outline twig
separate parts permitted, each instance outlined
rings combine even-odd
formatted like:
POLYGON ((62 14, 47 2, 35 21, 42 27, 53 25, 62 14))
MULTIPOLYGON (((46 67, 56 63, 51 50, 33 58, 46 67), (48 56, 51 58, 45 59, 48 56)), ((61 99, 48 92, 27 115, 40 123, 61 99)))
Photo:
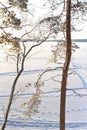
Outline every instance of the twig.
POLYGON ((81 94, 77 93, 74 89, 66 89, 66 90, 72 91, 77 95, 80 97, 81 97, 81 94))
POLYGON ((45 73, 59 69, 62 69, 62 67, 57 67, 55 68, 50 68, 46 70, 42 73, 40 74, 36 83, 37 84, 38 84, 40 80, 45 73))

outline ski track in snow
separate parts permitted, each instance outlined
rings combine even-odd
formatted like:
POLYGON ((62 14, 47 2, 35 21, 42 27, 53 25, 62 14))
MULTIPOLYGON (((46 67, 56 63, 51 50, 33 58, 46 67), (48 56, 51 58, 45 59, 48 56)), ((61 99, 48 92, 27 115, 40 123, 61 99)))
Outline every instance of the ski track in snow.
MULTIPOLYGON (((26 130, 31 128, 33 130, 35 129, 38 130, 36 129, 41 130, 58 130, 59 128, 59 122, 57 121, 50 121, 45 119, 39 120, 34 120, 24 121, 19 119, 21 118, 17 118, 15 115, 15 119, 10 117, 8 120, 7 126, 7 130, 8 130, 9 127, 13 128, 13 127, 17 129, 24 129, 22 128, 26 129, 26 130)), ((87 88, 87 85, 85 80, 79 72, 78 70, 86 70, 87 68, 82 66, 77 66, 75 63, 74 65, 73 63, 72 68, 76 73, 80 80, 82 84, 83 88, 75 88, 76 90, 85 89, 87 88)), ((74 130, 72 129, 76 130, 78 129, 82 130, 86 130, 87 128, 87 121, 86 123, 80 122, 77 123, 71 122, 67 123, 66 124, 66 129, 69 130, 74 130)), ((53 97, 57 97, 55 98, 59 97, 58 92, 60 92, 56 90, 54 91, 48 91, 44 93, 46 94, 42 94, 44 98, 53 97)), ((34 70, 26 71, 23 73, 24 75, 29 74, 33 74, 41 72, 42 72, 46 69, 37 69, 39 70, 34 70)), ((82 108, 80 109, 71 109, 66 111, 66 113, 78 112, 87 111, 87 108, 82 108)), ((14 72, 10 72, 6 73, 0 73, 0 76, 15 76, 16 73, 14 72)), ((27 94, 20 94, 20 97, 23 97, 28 96, 33 94, 31 93, 27 93, 29 94, 25 93, 27 94)), ((8 95, 1 95, 0 98, 5 99, 10 96, 8 95)), ((3 120, 3 118, 0 118, 0 126, 3 120)), ((19 111, 17 112, 21 114, 22 112, 23 111, 19 111)), ((54 115, 58 115, 59 114, 54 112, 54 115)), ((52 112, 48 112, 48 114, 52 114, 52 112)), ((70 95, 70 94, 66 96, 72 96, 72 94, 70 95)), ((87 96, 87 94, 84 95, 87 96)), ((42 113, 45 114, 47 113, 42 113)))
MULTIPOLYGON (((87 67, 84 67, 80 65, 80 66, 75 63, 72 64, 74 68, 71 70, 74 70, 76 74, 79 78, 83 86, 83 88, 87 89, 87 84, 85 80, 82 75, 78 72, 78 70, 87 70, 87 67), (76 71, 76 70, 77 70, 77 71, 76 71)), ((85 66, 87 66, 86 64, 85 66)))
MULTIPOLYGON (((10 127, 8 126, 13 127, 16 129, 14 130, 18 129, 22 129, 25 128, 26 129, 30 129, 31 128, 32 130, 35 129, 39 130, 37 129, 42 130, 52 130, 50 129, 54 130, 57 129, 55 130, 59 130, 59 124, 56 120, 55 122, 50 121, 52 122, 48 121, 44 122, 46 121, 35 121, 37 122, 33 121, 28 121, 26 122, 15 120, 16 121, 12 120, 14 121, 8 120, 7 127, 8 125, 7 129, 8 128, 10 127)), ((72 129, 77 130, 79 129, 80 130, 87 130, 87 122, 83 123, 85 122, 73 123, 75 122, 68 122, 70 123, 66 123, 66 130, 74 130, 72 129)), ((1 118, 0 121, 1 122, 2 122, 1 118)))
MULTIPOLYGON (((59 121, 57 120, 48 119, 48 117, 43 117, 45 114, 53 116, 51 115, 55 116, 53 117, 58 116, 59 118, 59 113, 54 111, 52 111, 50 110, 41 112, 43 118, 39 119, 31 119, 25 120, 27 119, 22 119, 18 116, 21 115, 22 111, 23 110, 15 109, 16 108, 12 109, 13 111, 13 112, 10 116, 8 120, 6 130, 12 130, 10 129, 16 130, 20 130, 18 129, 23 130, 59 130, 59 121), (17 113, 18 115, 14 114, 17 113)), ((80 74, 79 70, 82 71, 80 70, 85 71, 87 71, 87 64, 83 65, 80 65, 74 62, 71 62, 71 66, 70 69, 74 70, 82 85, 81 87, 74 88, 74 90, 86 90, 87 88, 87 82, 85 78, 80 74)), ((82 121, 72 121, 66 122, 66 130, 79 130, 77 129, 82 130, 87 130, 87 122, 86 122, 87 120, 85 120, 85 122, 81 120, 82 121)), ((58 101, 60 94, 59 96, 59 91, 57 90, 49 90, 44 93, 42 93, 42 96, 45 101, 46 98, 46 100, 50 98, 50 97, 54 99, 57 99, 58 101)), ((79 107, 75 108, 71 108, 66 110, 67 115, 68 114, 72 114, 73 113, 74 115, 78 113, 84 112, 87 113, 87 109, 86 104, 80 108, 79 107)), ((24 71, 23 74, 24 75, 34 74, 44 72, 42 71, 46 70, 45 68, 41 68, 41 69, 32 70, 24 71)), ((5 73, 0 73, 0 76, 7 76, 5 77, 10 76, 15 76, 16 74, 16 72, 7 72, 5 73)), ((5 99, 9 97, 9 95, 8 95, 2 94, 4 95, 0 95, 0 105, 1 107, 3 103, 3 100, 7 100, 5 99)), ((19 94, 20 98, 24 98, 24 97, 32 95, 32 93, 26 93, 24 94, 19 94)), ((76 98, 77 95, 69 94, 68 92, 67 96, 70 96, 76 98)), ((0 125, 2 124, 3 120, 3 114, 0 118, 0 125)), ((87 99, 87 94, 84 94, 85 99, 87 99)), ((3 111, 3 106, 2 108, 0 107, 0 111, 3 111)))
MULTIPOLYGON (((9 118, 8 121, 7 126, 10 127, 8 126, 13 127, 24 128, 28 129, 26 128, 32 128, 32 130, 36 128, 36 129, 45 130, 49 130, 51 129, 56 130, 56 127, 58 130, 59 126, 59 122, 57 121, 49 121, 42 119, 43 120, 38 120, 22 121, 21 119, 21 122, 19 118, 18 120, 15 116, 16 119, 12 118, 13 119, 9 118)), ((75 71, 80 80, 82 84, 83 88, 78 88, 76 89, 75 87, 76 90, 85 89, 87 88, 87 85, 85 80, 79 72, 78 70, 87 70, 87 67, 80 66, 74 63, 73 62, 71 69, 75 71)), ((66 126, 67 130, 69 129, 71 130, 72 127, 72 129, 75 128, 73 129, 77 128, 78 129, 82 127, 82 130, 86 130, 87 128, 87 123, 80 122, 78 123, 68 122, 70 123, 66 123, 66 126)), ((44 98, 53 97, 59 97, 58 92, 60 92, 56 90, 54 91, 48 91, 44 93, 46 94, 42 94, 44 98)), ((46 69, 39 69, 35 70, 25 71, 24 70, 23 75, 29 74, 33 74, 42 72, 46 69)), ((87 111, 87 108, 82 108, 84 109, 71 109, 65 112, 68 112, 66 113, 76 112, 87 111)), ((0 73, 0 76, 14 76, 17 74, 14 72, 9 72, 5 73, 0 73)), ((33 94, 31 93, 27 93, 29 94, 25 93, 27 94, 20 94, 20 97, 23 97, 28 96, 33 94)), ((8 95, 1 95, 0 98, 5 99, 10 96, 8 95)), ((0 125, 3 120, 3 118, 0 118, 0 125)), ((54 115, 58 114, 57 115, 59 114, 54 112, 54 115)), ((20 113, 22 113, 22 111, 17 111, 20 113)), ((50 114, 52 114, 52 112, 47 112, 50 114)), ((66 95, 68 96, 72 96, 72 94, 70 95, 66 95)), ((87 94, 84 95, 87 96, 87 94)), ((45 114, 44 112, 43 114, 45 114)))

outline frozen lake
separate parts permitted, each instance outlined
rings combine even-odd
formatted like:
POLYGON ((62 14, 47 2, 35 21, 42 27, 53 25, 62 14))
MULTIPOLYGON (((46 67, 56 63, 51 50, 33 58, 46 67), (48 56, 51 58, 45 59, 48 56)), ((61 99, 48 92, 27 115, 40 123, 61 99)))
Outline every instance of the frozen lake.
MULTIPOLYGON (((35 91, 34 84, 37 81, 38 75, 48 68, 53 68, 57 66, 57 64, 52 62, 51 60, 53 45, 53 43, 45 43, 40 46, 34 49, 32 52, 26 60, 25 64, 25 68, 23 74, 19 80, 16 89, 15 93, 19 92, 18 93, 18 95, 13 104, 10 112, 6 130, 20 130, 18 129, 25 130, 58 130, 59 128, 59 114, 60 102, 59 104, 60 98, 60 83, 49 79, 53 77, 53 76, 61 74, 61 69, 51 72, 46 73, 42 78, 42 81, 44 81, 44 86, 41 86, 42 93, 41 96, 41 103, 39 107, 38 113, 35 114, 31 116, 31 118, 26 117, 23 113, 26 111, 26 107, 21 107, 23 103, 27 101, 32 95, 35 91), (29 82, 32 85, 29 87, 25 87, 29 82)), ((72 59, 70 67, 70 72, 74 72, 70 75, 69 75, 67 88, 70 89, 74 89, 76 93, 70 90, 67 90, 67 94, 66 115, 66 130, 87 130, 87 43, 76 43, 79 47, 72 55, 72 59)), ((1 50, 0 63, 0 124, 1 126, 4 116, 4 114, 8 100, 11 88, 11 86, 16 75, 16 65, 15 58, 9 57, 11 56, 6 57, 7 52, 5 54, 3 50, 1 50)), ((56 80, 58 79, 59 81, 60 77, 56 76, 56 80)))

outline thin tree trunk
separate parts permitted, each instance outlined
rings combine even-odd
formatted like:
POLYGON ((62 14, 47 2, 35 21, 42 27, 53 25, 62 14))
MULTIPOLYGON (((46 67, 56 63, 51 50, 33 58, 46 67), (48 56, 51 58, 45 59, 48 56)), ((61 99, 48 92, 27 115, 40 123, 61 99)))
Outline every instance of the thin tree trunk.
POLYGON ((23 73, 23 67, 17 75, 15 79, 12 87, 10 96, 7 108, 5 115, 5 117, 2 125, 1 130, 4 130, 6 126, 7 121, 10 109, 12 104, 14 91, 15 91, 16 84, 18 80, 21 75, 22 71, 23 73))
POLYGON ((64 64, 63 68, 62 77, 61 89, 60 104, 60 130, 65 130, 65 114, 66 100, 66 90, 67 84, 68 72, 71 59, 71 0, 67 0, 66 3, 66 55, 64 64))
POLYGON ((25 53, 26 48, 23 43, 24 50, 24 54, 22 59, 20 71, 19 68, 19 55, 18 53, 17 62, 17 76, 15 78, 12 86, 10 95, 7 107, 5 114, 4 121, 3 122, 0 130, 5 130, 6 125, 8 118, 10 110, 14 96, 15 89, 17 82, 21 75, 24 69, 24 66, 25 60, 28 55, 32 50, 34 48, 41 45, 41 44, 47 40, 50 35, 50 32, 47 36, 47 38, 46 36, 43 40, 36 44, 30 47, 28 51, 26 52, 25 53))

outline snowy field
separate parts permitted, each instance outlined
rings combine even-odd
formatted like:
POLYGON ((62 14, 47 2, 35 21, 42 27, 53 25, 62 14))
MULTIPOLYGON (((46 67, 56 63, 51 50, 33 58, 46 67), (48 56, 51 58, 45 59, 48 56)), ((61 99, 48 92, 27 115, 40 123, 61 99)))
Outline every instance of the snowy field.
MULTIPOLYGON (((29 58, 27 58, 24 71, 23 74, 19 80, 17 85, 16 88, 16 92, 20 91, 19 92, 17 97, 13 103, 11 109, 9 116, 8 121, 6 128, 6 130, 59 130, 59 110, 60 106, 59 104, 60 98, 60 93, 59 88, 60 90, 60 84, 51 80, 47 81, 45 80, 47 79, 51 79, 49 78, 56 75, 54 74, 59 74, 61 70, 60 70, 53 72, 47 73, 43 76, 42 80, 43 80, 47 82, 45 82, 44 86, 41 87, 42 92, 41 97, 41 103, 40 105, 37 113, 32 115, 30 118, 26 117, 23 113, 26 111, 25 107, 22 107, 22 104, 29 99, 34 91, 35 91, 33 85, 37 79, 38 75, 43 72, 46 68, 51 67, 56 67, 55 63, 50 62, 51 52, 51 48, 52 50, 50 43, 45 43, 47 44, 42 45, 36 49, 31 53, 29 58), (29 83, 33 84, 32 85, 32 86, 28 88, 24 86, 29 83)), ((74 89, 76 93, 70 90, 67 90, 67 94, 66 115, 66 130, 87 130, 87 43, 77 43, 80 48, 75 51, 72 56, 72 59, 70 68, 74 73, 68 77, 68 84, 67 88, 70 89, 74 89)), ((16 72, 15 64, 15 60, 9 59, 7 62, 5 55, 3 51, 1 51, 0 62, 0 127, 2 123, 4 118, 4 114, 8 100, 11 88, 12 83, 15 77, 15 70, 16 72)))

